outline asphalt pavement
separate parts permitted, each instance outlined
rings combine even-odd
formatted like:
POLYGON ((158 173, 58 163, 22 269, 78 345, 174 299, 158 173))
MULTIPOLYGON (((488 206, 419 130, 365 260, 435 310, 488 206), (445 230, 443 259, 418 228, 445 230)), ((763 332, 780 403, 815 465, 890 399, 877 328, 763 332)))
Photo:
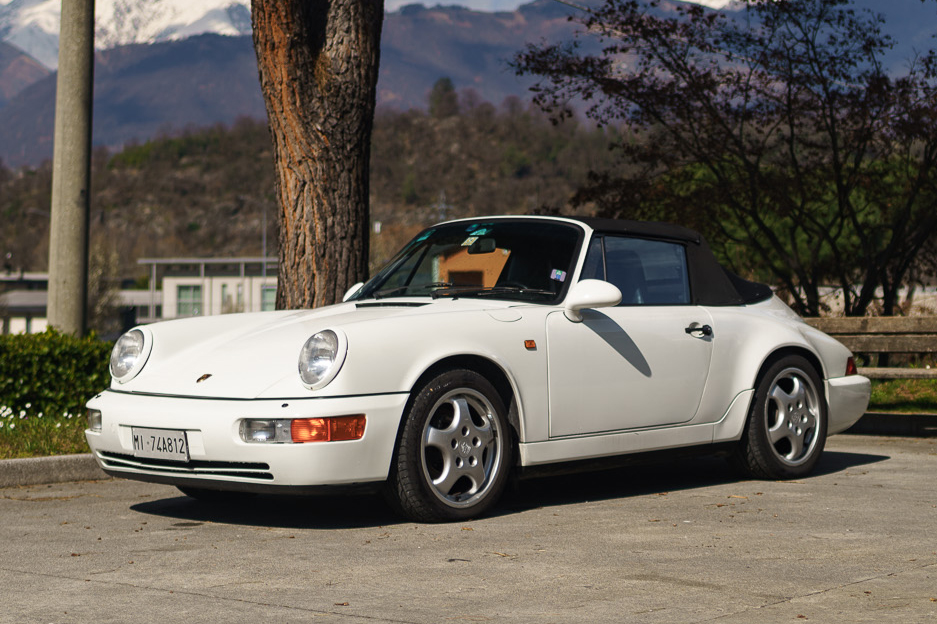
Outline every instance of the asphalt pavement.
POLYGON ((937 620, 937 439, 834 436, 813 477, 789 482, 740 481, 715 457, 523 482, 490 517, 463 523, 426 525, 401 521, 376 497, 289 499, 254 497, 232 506, 210 506, 182 496, 175 488, 116 479, 0 488, 0 623, 132 622, 289 622, 328 621, 340 623, 551 622, 932 622, 937 620))

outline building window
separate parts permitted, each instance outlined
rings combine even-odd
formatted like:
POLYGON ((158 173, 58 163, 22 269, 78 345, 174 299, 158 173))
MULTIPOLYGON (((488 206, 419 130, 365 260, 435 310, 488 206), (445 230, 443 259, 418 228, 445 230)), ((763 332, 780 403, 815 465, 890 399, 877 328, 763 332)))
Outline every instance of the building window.
POLYGON ((177 316, 183 317, 190 316, 200 316, 202 313, 202 289, 201 285, 181 285, 177 287, 177 316))
POLYGON ((272 311, 276 309, 276 286, 261 286, 261 311, 272 311))

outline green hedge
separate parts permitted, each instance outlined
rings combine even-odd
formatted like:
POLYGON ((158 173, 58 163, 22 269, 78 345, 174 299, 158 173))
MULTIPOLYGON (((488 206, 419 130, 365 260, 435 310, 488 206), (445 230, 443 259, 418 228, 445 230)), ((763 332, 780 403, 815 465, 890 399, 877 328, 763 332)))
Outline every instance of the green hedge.
POLYGON ((0 458, 88 451, 83 445, 84 407, 86 401, 109 386, 108 360, 113 343, 101 341, 93 337, 77 338, 51 329, 39 334, 0 335, 0 458))

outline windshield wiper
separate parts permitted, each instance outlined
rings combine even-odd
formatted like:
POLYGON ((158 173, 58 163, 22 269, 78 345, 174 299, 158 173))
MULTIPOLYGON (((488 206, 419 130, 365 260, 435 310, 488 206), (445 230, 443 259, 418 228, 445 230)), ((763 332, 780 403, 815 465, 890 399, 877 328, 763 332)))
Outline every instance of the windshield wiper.
POLYGON ((501 286, 487 287, 465 286, 454 287, 437 290, 432 293, 432 298, 446 297, 450 296, 456 298, 463 296, 484 296, 510 294, 535 295, 554 297, 556 293, 546 290, 529 288, 517 286, 501 286))
POLYGON ((404 294, 408 290, 408 286, 401 286, 392 288, 375 291, 373 294, 373 299, 380 299, 394 296, 404 294))
POLYGON ((448 288, 453 287, 453 284, 449 282, 434 282, 417 286, 401 286, 377 291, 372 295, 376 299, 391 297, 405 294, 412 288, 418 290, 422 290, 434 288, 448 288))

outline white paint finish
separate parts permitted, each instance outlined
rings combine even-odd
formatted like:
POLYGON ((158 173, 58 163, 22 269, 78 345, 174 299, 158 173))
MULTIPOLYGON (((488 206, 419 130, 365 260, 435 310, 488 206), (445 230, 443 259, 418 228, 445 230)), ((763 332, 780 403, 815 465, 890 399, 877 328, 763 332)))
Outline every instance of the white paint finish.
POLYGON ((747 389, 734 397, 725 413, 714 426, 712 442, 716 443, 740 440, 743 432, 754 393, 754 389, 747 389))
POLYGON ((856 375, 846 377, 839 377, 828 380, 825 385, 829 408, 829 415, 828 434, 832 435, 846 430, 861 418, 868 406, 871 383, 869 379, 856 375))
POLYGON ((713 424, 670 427, 553 440, 519 445, 523 466, 531 466, 578 460, 615 456, 633 453, 684 447, 711 443, 713 435, 713 424))
MULTIPOLYGON (((266 462, 274 476, 273 485, 339 484, 380 481, 386 478, 398 426, 407 395, 389 395, 340 399, 312 400, 274 401, 239 401, 186 399, 171 397, 145 397, 106 392, 89 402, 89 407, 102 411, 103 426, 101 434, 86 432, 89 444, 95 452, 130 453, 132 448, 129 433, 131 426, 154 426, 187 431, 193 458, 216 461, 266 462), (364 437, 359 441, 299 444, 246 444, 238 437, 238 423, 243 418, 308 418, 349 415, 366 413, 367 423, 364 437)), ((235 477, 217 477, 218 480, 256 482, 235 477)), ((147 470, 127 470, 128 473, 147 473, 147 470)))
POLYGON ((604 281, 593 279, 585 279, 578 282, 571 287, 565 301, 564 314, 571 321, 580 323, 583 319, 582 311, 587 309, 606 308, 618 305, 622 298, 622 293, 616 286, 604 281))
POLYGON ((714 323, 706 309, 697 306, 608 307, 601 311, 589 310, 584 313, 582 322, 572 322, 563 314, 552 313, 547 320, 549 364, 550 436, 554 437, 671 425, 691 421, 696 413, 707 379, 712 349, 712 338, 691 336, 685 332, 686 327, 714 323))
MULTIPOLYGON (((582 323, 568 320, 563 302, 552 306, 468 298, 407 298, 345 303, 313 310, 199 317, 152 324, 153 351, 140 376, 118 387, 122 390, 172 395, 176 398, 106 393, 89 404, 105 413, 104 433, 87 435, 92 448, 126 452, 117 431, 130 426, 182 428, 189 432, 193 457, 226 461, 262 461, 270 464, 279 484, 322 485, 385 479, 406 400, 428 370, 451 357, 471 367, 469 358, 483 359, 503 373, 513 392, 518 414, 521 464, 532 465, 735 440, 743 433, 759 369, 779 348, 798 349, 821 360, 830 412, 830 432, 839 431, 860 416, 868 397, 868 380, 861 377, 840 378, 849 352, 836 341, 808 327, 776 298, 756 305, 715 307, 681 306, 585 308, 582 323), (268 418, 356 414, 368 413, 368 428, 363 441, 320 445, 245 445, 237 435, 237 420, 246 416, 268 418), (296 362, 304 341, 322 329, 342 331, 349 347, 341 372, 328 386, 314 392, 302 386, 296 362), (712 336, 684 330, 710 324, 712 336)), ((582 269, 582 256, 574 263, 576 276, 582 269)), ((580 223, 587 243, 592 231, 580 223)))
MULTIPOLYGON (((694 423, 715 422, 723 418, 729 406, 729 401, 741 391, 754 388, 759 370, 769 357, 780 349, 796 349, 812 354, 824 363, 825 371, 841 359, 843 368, 849 353, 841 344, 828 337, 822 344, 822 351, 804 337, 803 330, 808 327, 775 297, 769 301, 749 306, 707 307, 713 319, 713 351, 710 375, 694 423)), ((824 371, 818 371, 819 377, 824 378, 824 371)))

